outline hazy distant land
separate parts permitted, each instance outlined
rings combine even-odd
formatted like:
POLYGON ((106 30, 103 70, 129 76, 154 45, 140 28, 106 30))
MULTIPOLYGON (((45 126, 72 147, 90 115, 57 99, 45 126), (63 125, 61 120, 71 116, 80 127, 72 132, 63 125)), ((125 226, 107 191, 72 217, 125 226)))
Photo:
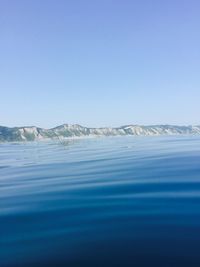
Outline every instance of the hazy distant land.
POLYGON ((182 135, 191 134, 200 135, 200 126, 186 126, 164 125, 141 126, 139 125, 129 125, 113 128, 108 127, 98 128, 90 128, 86 127, 76 124, 64 124, 50 129, 46 129, 33 126, 23 127, 11 127, 0 126, 0 141, 3 142, 28 141, 34 141, 63 138, 81 137, 104 136, 114 136, 137 135, 151 136, 158 135, 182 135))

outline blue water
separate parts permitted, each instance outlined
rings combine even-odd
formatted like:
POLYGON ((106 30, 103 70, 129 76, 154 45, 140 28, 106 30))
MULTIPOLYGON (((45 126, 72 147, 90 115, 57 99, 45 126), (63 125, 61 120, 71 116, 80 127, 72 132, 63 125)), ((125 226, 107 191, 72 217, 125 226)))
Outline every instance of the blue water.
POLYGON ((7 267, 14 266, 25 267, 54 266, 52 267, 95 266, 144 266, 183 267, 200 266, 200 137, 190 136, 168 137, 127 137, 99 138, 61 142, 55 142, 0 144, 0 267, 7 267))

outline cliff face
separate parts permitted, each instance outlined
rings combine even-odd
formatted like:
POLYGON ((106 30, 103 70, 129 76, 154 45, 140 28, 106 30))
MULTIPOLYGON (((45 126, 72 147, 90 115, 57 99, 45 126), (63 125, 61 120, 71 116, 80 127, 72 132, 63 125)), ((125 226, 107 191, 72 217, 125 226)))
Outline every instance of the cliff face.
POLYGON ((124 126, 116 128, 107 128, 109 127, 101 128, 89 128, 85 127, 75 124, 73 125, 65 124, 54 128, 48 129, 39 128, 34 126, 30 127, 15 127, 11 128, 2 126, 0 126, 0 142, 13 141, 30 141, 48 139, 52 139, 74 137, 98 136, 137 135, 165 135, 196 134, 200 135, 200 126, 183 126, 161 125, 146 126, 132 125, 124 126))

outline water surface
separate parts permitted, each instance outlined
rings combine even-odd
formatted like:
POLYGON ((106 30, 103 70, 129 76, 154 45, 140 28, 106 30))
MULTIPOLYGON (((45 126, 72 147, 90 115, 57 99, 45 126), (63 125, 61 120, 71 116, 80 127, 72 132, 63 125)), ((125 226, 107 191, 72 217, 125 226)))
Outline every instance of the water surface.
POLYGON ((27 266, 31 267, 48 266, 60 267, 87 266, 160 266, 169 267, 200 266, 200 137, 196 136, 142 137, 130 137, 99 138, 62 142, 52 142, 8 143, 0 145, 0 267, 27 266))

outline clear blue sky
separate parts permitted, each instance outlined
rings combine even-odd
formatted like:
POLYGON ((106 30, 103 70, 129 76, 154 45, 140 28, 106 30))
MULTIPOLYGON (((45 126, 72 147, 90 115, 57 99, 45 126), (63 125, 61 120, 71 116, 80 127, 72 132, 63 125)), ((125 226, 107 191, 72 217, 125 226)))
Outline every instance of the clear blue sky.
POLYGON ((116 126, 128 124, 200 124, 200 0, 194 0, 56 0, 0 0, 0 125, 14 126, 29 125, 37 125, 43 127, 51 127, 64 123, 77 123, 89 126, 116 126))

